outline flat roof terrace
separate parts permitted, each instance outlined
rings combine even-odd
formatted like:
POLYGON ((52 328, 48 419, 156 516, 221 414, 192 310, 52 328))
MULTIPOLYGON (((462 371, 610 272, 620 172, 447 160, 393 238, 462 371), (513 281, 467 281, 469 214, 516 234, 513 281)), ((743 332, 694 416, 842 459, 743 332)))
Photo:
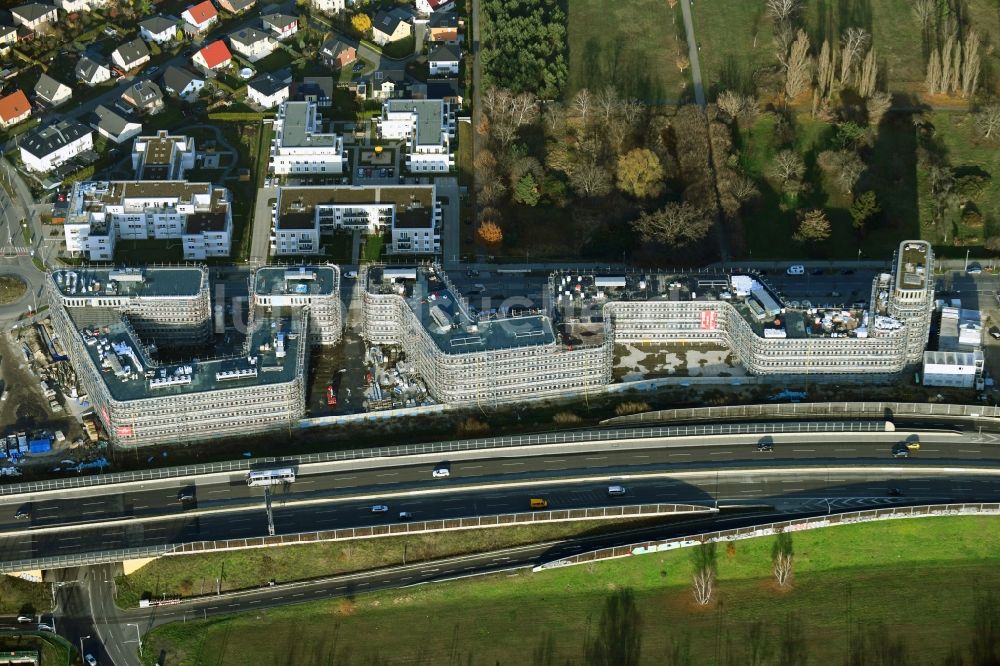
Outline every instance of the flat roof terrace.
POLYGON ((260 295, 292 295, 297 294, 328 295, 333 293, 337 279, 336 270, 333 266, 325 265, 313 266, 273 266, 260 268, 255 272, 254 287, 254 293, 260 295))
POLYGON ((924 289, 927 283, 928 269, 928 254, 931 247, 926 241, 905 241, 900 244, 898 255, 898 261, 896 275, 896 289, 911 290, 924 289))
POLYGON ((415 270, 416 279, 398 281, 395 291, 383 277, 379 267, 369 271, 369 287, 387 293, 398 293, 401 286, 403 299, 442 352, 449 354, 463 354, 530 346, 554 344, 555 340, 551 319, 543 315, 513 317, 496 310, 479 312, 472 310, 459 301, 458 295, 452 291, 435 271, 421 267, 415 270))
POLYGON ((196 296, 207 285, 206 276, 202 269, 193 267, 147 267, 122 269, 104 268, 80 268, 55 270, 51 274, 51 278, 63 296, 110 296, 159 297, 183 296, 188 297, 196 296))
POLYGON ((102 319, 106 321, 115 313, 98 308, 68 310, 88 351, 91 360, 101 372, 102 378, 115 400, 130 401, 252 386, 276 384, 292 381, 299 370, 295 366, 302 332, 300 319, 289 316, 276 318, 256 317, 260 323, 248 342, 247 355, 161 365, 149 357, 141 343, 120 318, 109 324, 92 323, 102 319))

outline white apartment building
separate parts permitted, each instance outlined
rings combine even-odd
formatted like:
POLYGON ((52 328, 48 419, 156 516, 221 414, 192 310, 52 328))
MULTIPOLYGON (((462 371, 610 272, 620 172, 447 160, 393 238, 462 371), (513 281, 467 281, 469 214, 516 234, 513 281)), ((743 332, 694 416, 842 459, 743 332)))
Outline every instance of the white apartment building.
POLYGON ((379 234, 386 230, 391 232, 392 244, 389 251, 405 254, 426 254, 439 252, 442 213, 434 185, 392 185, 388 186, 316 186, 279 188, 275 206, 271 248, 274 255, 307 255, 320 253, 321 238, 342 231, 357 231, 367 234, 379 234))
POLYGON ((454 158, 451 153, 450 141, 455 135, 455 116, 448 103, 441 100, 425 100, 393 99, 385 101, 379 125, 380 136, 384 139, 405 140, 407 151, 405 167, 411 172, 428 173, 447 173, 455 166, 454 158))
POLYGON ((136 136, 132 151, 132 161, 136 180, 168 181, 183 180, 186 170, 195 168, 196 151, 193 137, 178 135, 171 135, 165 130, 159 130, 155 136, 136 136))
POLYGON ((984 360, 983 353, 979 350, 972 352, 930 351, 923 354, 923 376, 922 385, 929 386, 953 387, 970 389, 975 388, 981 388, 984 366, 984 360))
POLYGON ((312 6, 322 12, 331 14, 344 11, 345 7, 345 0, 312 0, 312 6))
POLYGON ((86 125, 73 121, 62 121, 54 125, 48 125, 31 131, 19 144, 21 159, 28 170, 39 172, 47 172, 67 162, 74 157, 93 148, 92 132, 86 125))
POLYGON ((181 239, 185 259, 192 260, 229 256, 232 231, 232 221, 229 194, 226 189, 209 183, 188 183, 184 181, 87 181, 74 184, 64 228, 67 250, 72 253, 84 255, 92 261, 112 261, 116 240, 181 239))
POLYGON ((322 119, 315 102, 289 101, 281 105, 274 123, 275 135, 272 143, 269 167, 271 172, 278 175, 291 174, 342 174, 346 163, 342 138, 332 133, 322 133, 322 119))

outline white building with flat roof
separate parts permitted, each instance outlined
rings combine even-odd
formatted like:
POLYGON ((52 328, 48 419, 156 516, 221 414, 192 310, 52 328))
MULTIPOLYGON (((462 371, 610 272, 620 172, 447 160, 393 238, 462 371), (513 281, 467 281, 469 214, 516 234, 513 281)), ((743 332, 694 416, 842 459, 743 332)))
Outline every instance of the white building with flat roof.
POLYGON ((226 189, 209 183, 189 183, 185 181, 87 181, 74 184, 64 227, 67 250, 75 255, 82 255, 93 261, 112 261, 117 240, 178 239, 182 242, 184 259, 203 260, 209 257, 224 257, 230 254, 232 222, 229 194, 226 189))
POLYGON ((278 115, 274 122, 275 134, 272 144, 269 168, 275 175, 296 174, 342 174, 346 163, 342 138, 334 133, 322 133, 322 117, 315 102, 288 101, 280 105, 278 115))
POLYGON ((392 237, 391 251, 404 254, 435 253, 440 250, 441 206, 437 199, 434 185, 391 185, 387 186, 324 186, 279 188, 275 209, 275 224, 271 241, 272 253, 276 255, 304 255, 321 253, 320 238, 340 231, 357 231, 367 234, 379 234, 389 229, 392 237))
POLYGON ((137 136, 133 144, 132 163, 136 180, 170 181, 183 180, 186 171, 195 167, 196 152, 194 138, 182 135, 170 135, 167 130, 159 130, 155 136, 137 136))
POLYGON ((978 351, 972 352, 931 351, 924 353, 923 364, 923 385, 928 386, 967 388, 981 388, 984 364, 983 352, 978 351))
POLYGON ((383 110, 379 125, 380 136, 384 139, 405 141, 407 152, 405 165, 408 171, 422 173, 448 173, 454 166, 455 162, 451 152, 450 140, 455 137, 455 116, 448 103, 440 100, 389 99, 383 105, 383 110))

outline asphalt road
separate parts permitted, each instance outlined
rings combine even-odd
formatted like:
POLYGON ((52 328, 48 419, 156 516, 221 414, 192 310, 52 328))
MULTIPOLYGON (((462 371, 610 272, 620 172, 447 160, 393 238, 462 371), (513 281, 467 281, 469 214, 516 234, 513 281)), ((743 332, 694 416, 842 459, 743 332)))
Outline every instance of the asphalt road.
MULTIPOLYGON (((627 495, 612 502, 625 504, 667 502, 688 503, 771 501, 807 503, 831 497, 842 503, 861 498, 885 498, 889 487, 901 487, 907 500, 992 499, 994 483, 988 473, 1000 457, 1000 437, 987 433, 979 443, 976 436, 922 435, 922 448, 907 459, 891 459, 890 447, 904 436, 870 434, 824 438, 776 435, 773 453, 757 453, 753 438, 716 438, 699 443, 653 440, 590 448, 577 444, 535 450, 533 456, 522 450, 487 451, 489 458, 453 456, 449 479, 431 479, 431 470, 438 460, 425 457, 423 463, 397 466, 389 459, 361 461, 320 474, 299 474, 295 483, 274 489, 274 521, 278 534, 399 522, 399 511, 411 512, 415 521, 526 511, 529 497, 545 497, 553 510, 607 505, 606 486, 616 478, 629 489, 627 495), (985 468, 982 479, 928 478, 922 473, 911 479, 909 468, 949 464, 985 468), (783 476, 753 468, 804 467, 816 469, 783 476), (843 465, 863 466, 850 474, 832 474, 826 470, 843 465), (371 513, 373 504, 389 505, 388 513, 371 513)), ((3 562, 142 546, 267 535, 262 488, 248 488, 240 474, 215 476, 195 482, 179 481, 93 488, 85 492, 59 492, 0 500, 0 558, 3 562), (14 512, 23 508, 32 514, 29 520, 14 520, 14 512), (193 500, 178 500, 181 490, 193 492, 193 500)))

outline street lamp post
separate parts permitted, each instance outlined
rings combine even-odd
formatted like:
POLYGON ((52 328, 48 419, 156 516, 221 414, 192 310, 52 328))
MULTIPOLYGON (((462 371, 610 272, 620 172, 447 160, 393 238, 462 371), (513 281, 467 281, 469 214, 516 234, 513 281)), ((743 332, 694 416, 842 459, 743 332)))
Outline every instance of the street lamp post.
POLYGON ((136 630, 139 656, 142 657, 142 644, 141 635, 139 631, 138 624, 136 623, 128 623, 128 626, 132 626, 136 630))
POLYGON ((81 636, 79 639, 80 651, 81 659, 83 658, 84 654, 83 641, 92 638, 90 637, 92 636, 89 635, 85 636, 81 636))

